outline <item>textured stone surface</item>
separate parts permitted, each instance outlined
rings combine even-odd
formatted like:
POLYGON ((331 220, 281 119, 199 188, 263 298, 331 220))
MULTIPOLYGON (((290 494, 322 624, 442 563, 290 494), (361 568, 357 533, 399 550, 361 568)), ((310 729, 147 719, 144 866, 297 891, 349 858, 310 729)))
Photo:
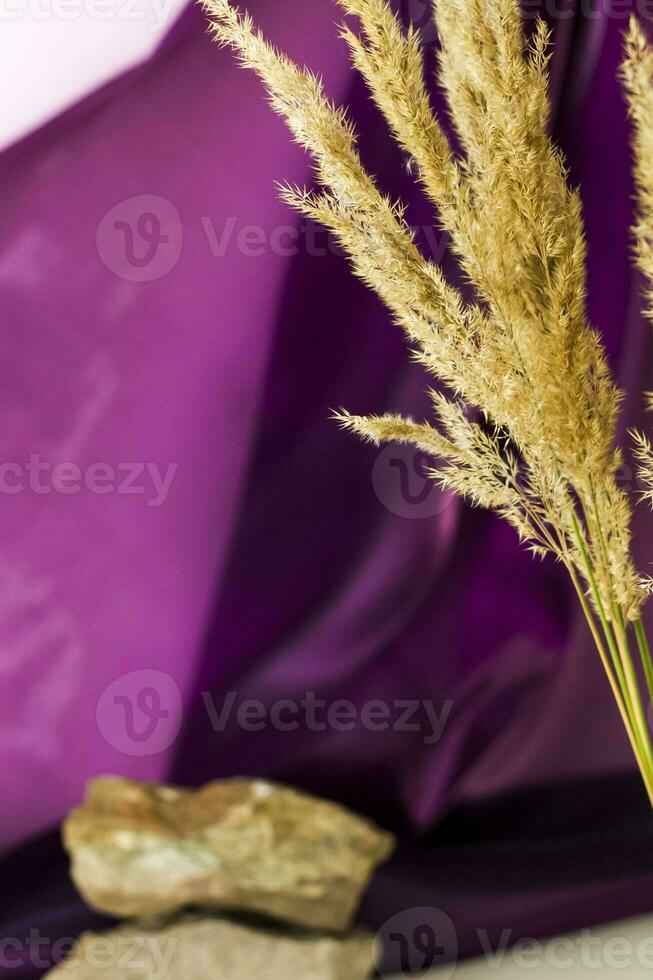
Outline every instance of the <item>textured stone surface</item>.
POLYGON ((125 927, 101 935, 89 933, 82 937, 70 958, 46 976, 51 980, 90 980, 103 976, 110 980, 255 980, 364 980, 371 975, 374 957, 374 939, 366 933, 359 932, 340 938, 315 936, 263 929, 234 923, 228 920, 187 918, 160 930, 125 927))
POLYGON ((106 777, 90 783, 84 805, 71 813, 64 826, 64 841, 72 859, 72 876, 89 905, 117 917, 156 918, 190 906, 219 910, 246 910, 312 929, 347 930, 373 868, 391 854, 394 838, 339 806, 263 781, 235 780, 216 782, 194 792, 106 777))

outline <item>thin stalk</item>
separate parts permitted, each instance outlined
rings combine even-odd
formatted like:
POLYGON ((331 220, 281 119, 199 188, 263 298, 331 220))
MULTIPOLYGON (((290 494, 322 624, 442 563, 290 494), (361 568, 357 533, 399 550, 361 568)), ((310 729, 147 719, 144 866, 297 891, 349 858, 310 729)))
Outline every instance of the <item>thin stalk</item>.
POLYGON ((641 735, 642 745, 652 771, 653 771, 653 749, 646 715, 641 697, 639 682, 631 654, 626 631, 624 627, 620 624, 615 631, 618 641, 630 694, 634 713, 637 719, 638 728, 641 735))
MULTIPOLYGON (((608 551, 599 513, 598 503, 594 487, 590 484, 593 511, 592 515, 610 588, 610 609, 615 626, 614 630, 627 683, 633 712, 637 720, 637 726, 641 734, 641 743, 653 772, 653 750, 648 722, 641 699, 640 686, 630 649, 626 621, 622 608, 614 599, 614 583, 610 567, 608 551)), ((646 658, 643 654, 639 636, 635 630, 643 664, 646 674, 646 658)), ((647 674, 647 685, 650 691, 649 678, 647 674)))
MULTIPOLYGON (((622 664, 613 638, 609 643, 612 659, 611 665, 598 627, 575 569, 572 558, 568 554, 566 539, 557 533, 557 544, 550 539, 553 551, 558 550, 564 555, 563 562, 569 574, 602 661, 621 715, 638 762, 640 762, 640 752, 636 742, 634 719, 629 716, 629 707, 627 686, 622 664)), ((579 527, 575 526, 576 538, 590 576, 592 575, 587 550, 579 527)), ((609 642, 612 634, 608 627, 607 619, 605 616, 603 626, 606 638, 609 642)), ((598 591, 594 581, 594 590, 598 599, 598 591)))
MULTIPOLYGON (((576 541, 585 565, 585 571, 595 602, 605 637, 619 681, 626 705, 630 712, 632 708, 628 699, 628 688, 619 649, 615 640, 611 625, 605 612, 591 564, 590 558, 577 517, 574 513, 572 519, 576 541)), ((633 727, 636 728, 634 716, 632 719, 633 727)))
POLYGON ((629 717, 634 741, 637 747, 635 754, 650 800, 653 806, 653 754, 648 726, 642 705, 629 651, 627 638, 624 628, 614 633, 605 611, 592 568, 590 559, 577 516, 573 514, 572 519, 575 537, 586 569, 587 578, 594 597, 600 619, 616 672, 620 679, 626 712, 629 717))
POLYGON ((623 722, 636 757, 640 762, 640 754, 635 738, 631 722, 627 712, 622 692, 617 681, 598 627, 575 570, 572 565, 566 565, 596 646, 600 656, 623 722))
POLYGON ((567 566, 573 584, 602 661, 605 672, 607 676, 638 767, 651 804, 653 805, 653 777, 641 754, 623 698, 610 664, 609 658, 595 620, 575 571, 572 566, 567 566))
POLYGON ((640 617, 634 622, 634 627, 647 684, 648 694, 653 704, 653 662, 650 648, 642 619, 640 617))

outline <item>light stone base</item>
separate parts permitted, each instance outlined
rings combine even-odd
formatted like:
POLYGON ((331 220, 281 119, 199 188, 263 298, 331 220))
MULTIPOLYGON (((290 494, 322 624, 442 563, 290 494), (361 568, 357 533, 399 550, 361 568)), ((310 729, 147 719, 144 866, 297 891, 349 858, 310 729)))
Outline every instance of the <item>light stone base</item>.
POLYGON ((311 935, 242 924, 227 919, 188 917, 159 930, 133 926, 122 927, 101 935, 88 932, 81 938, 70 958, 46 975, 49 980, 167 980, 306 980, 366 980, 372 974, 374 958, 374 938, 361 930, 343 937, 311 935))
POLYGON ((392 837, 339 805, 260 780, 231 780, 215 782, 195 792, 116 778, 103 778, 90 782, 84 804, 69 815, 64 825, 64 840, 71 859, 73 880, 89 905, 116 918, 136 918, 141 921, 173 915, 187 908, 202 908, 214 912, 247 911, 313 930, 342 931, 349 929, 361 896, 375 867, 389 856, 395 843, 392 837))

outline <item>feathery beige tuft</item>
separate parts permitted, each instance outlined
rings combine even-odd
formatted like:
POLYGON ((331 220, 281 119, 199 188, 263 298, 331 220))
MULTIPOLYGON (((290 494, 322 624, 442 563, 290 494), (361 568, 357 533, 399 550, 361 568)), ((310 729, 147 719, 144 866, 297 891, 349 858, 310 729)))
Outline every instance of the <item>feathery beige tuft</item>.
POLYGON ((634 132, 635 179, 637 192, 638 210, 637 221, 634 229, 635 253, 638 265, 647 283, 647 304, 645 312, 649 320, 653 323, 653 49, 647 40, 637 18, 632 16, 626 40, 626 55, 622 69, 622 76, 634 132))
MULTIPOLYGON (((432 476, 474 504, 493 509, 513 525, 524 542, 538 555, 553 554, 568 570, 593 633, 652 799, 653 753, 629 648, 629 623, 639 635, 645 590, 630 557, 631 506, 617 479, 622 457, 614 445, 621 395, 610 374, 600 340, 586 317, 586 249, 579 193, 569 183, 563 157, 549 137, 548 28, 539 20, 529 41, 524 36, 518 0, 434 0, 434 15, 440 40, 438 72, 462 151, 456 154, 430 104, 418 31, 404 28, 385 0, 338 0, 345 13, 357 17, 359 30, 345 24, 340 33, 398 143, 409 156, 474 295, 470 302, 417 247, 400 203, 386 198, 361 163, 354 128, 345 110, 329 102, 320 79, 276 50, 228 0, 204 0, 217 40, 234 48, 242 64, 258 72, 275 110, 285 118, 295 140, 312 153, 319 190, 282 187, 282 197, 298 211, 330 228, 349 257, 355 273, 382 298, 419 359, 437 380, 432 419, 418 422, 398 416, 358 417, 341 410, 336 417, 343 426, 372 441, 412 442, 433 458, 432 476)), ((637 235, 639 264, 648 278, 653 305, 653 57, 637 26, 632 26, 625 76, 637 129, 638 181, 642 197, 637 235)), ((643 466, 653 464, 651 452, 641 446, 643 466)))
POLYGON ((296 140, 313 154, 321 193, 286 186, 282 197, 304 214, 330 227, 349 256, 357 274, 381 296, 417 351, 419 358, 451 394, 435 398, 436 428, 391 417, 384 420, 340 417, 342 424, 374 439, 414 441, 434 456, 433 476, 474 502, 499 510, 538 553, 552 552, 586 579, 586 567, 572 519, 579 500, 587 516, 582 531, 607 619, 614 617, 614 592, 627 619, 637 618, 643 597, 629 554, 629 505, 615 479, 620 460, 613 447, 620 396, 611 379, 599 340, 587 321, 585 311, 585 244, 578 193, 569 187, 562 157, 548 137, 547 29, 540 23, 530 44, 525 45, 517 0, 441 0, 434 9, 441 39, 440 77, 465 154, 457 160, 428 100, 418 33, 404 29, 384 0, 341 0, 344 10, 360 18, 361 34, 341 28, 354 60, 402 147, 410 154, 465 274, 475 287, 476 303, 467 303, 438 267, 420 254, 399 204, 384 197, 360 162, 354 129, 344 110, 329 103, 320 80, 279 53, 227 0, 206 0, 217 40, 234 46, 243 64, 257 71, 268 90, 274 109, 285 117, 296 140), (600 524, 606 539, 604 549, 592 531, 600 524))

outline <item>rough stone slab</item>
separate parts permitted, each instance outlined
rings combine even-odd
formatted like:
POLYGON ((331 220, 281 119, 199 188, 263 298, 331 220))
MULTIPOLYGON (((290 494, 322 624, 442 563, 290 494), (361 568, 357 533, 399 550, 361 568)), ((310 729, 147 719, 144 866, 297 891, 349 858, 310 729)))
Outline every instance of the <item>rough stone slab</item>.
POLYGON ((152 920, 189 907, 259 913, 306 928, 340 931, 348 929, 373 869, 393 850, 393 838, 340 806, 264 781, 234 780, 215 782, 195 792, 107 777, 89 783, 85 804, 71 813, 64 826, 64 842, 72 860, 72 878, 90 906, 116 917, 152 920))
POLYGON ((86 933, 65 962, 47 974, 48 980, 95 980, 103 977, 107 980, 246 980, 365 980, 373 973, 374 941, 372 936, 361 931, 339 938, 269 930, 238 924, 228 920, 187 918, 158 931, 131 926, 120 928, 104 934, 86 933))

